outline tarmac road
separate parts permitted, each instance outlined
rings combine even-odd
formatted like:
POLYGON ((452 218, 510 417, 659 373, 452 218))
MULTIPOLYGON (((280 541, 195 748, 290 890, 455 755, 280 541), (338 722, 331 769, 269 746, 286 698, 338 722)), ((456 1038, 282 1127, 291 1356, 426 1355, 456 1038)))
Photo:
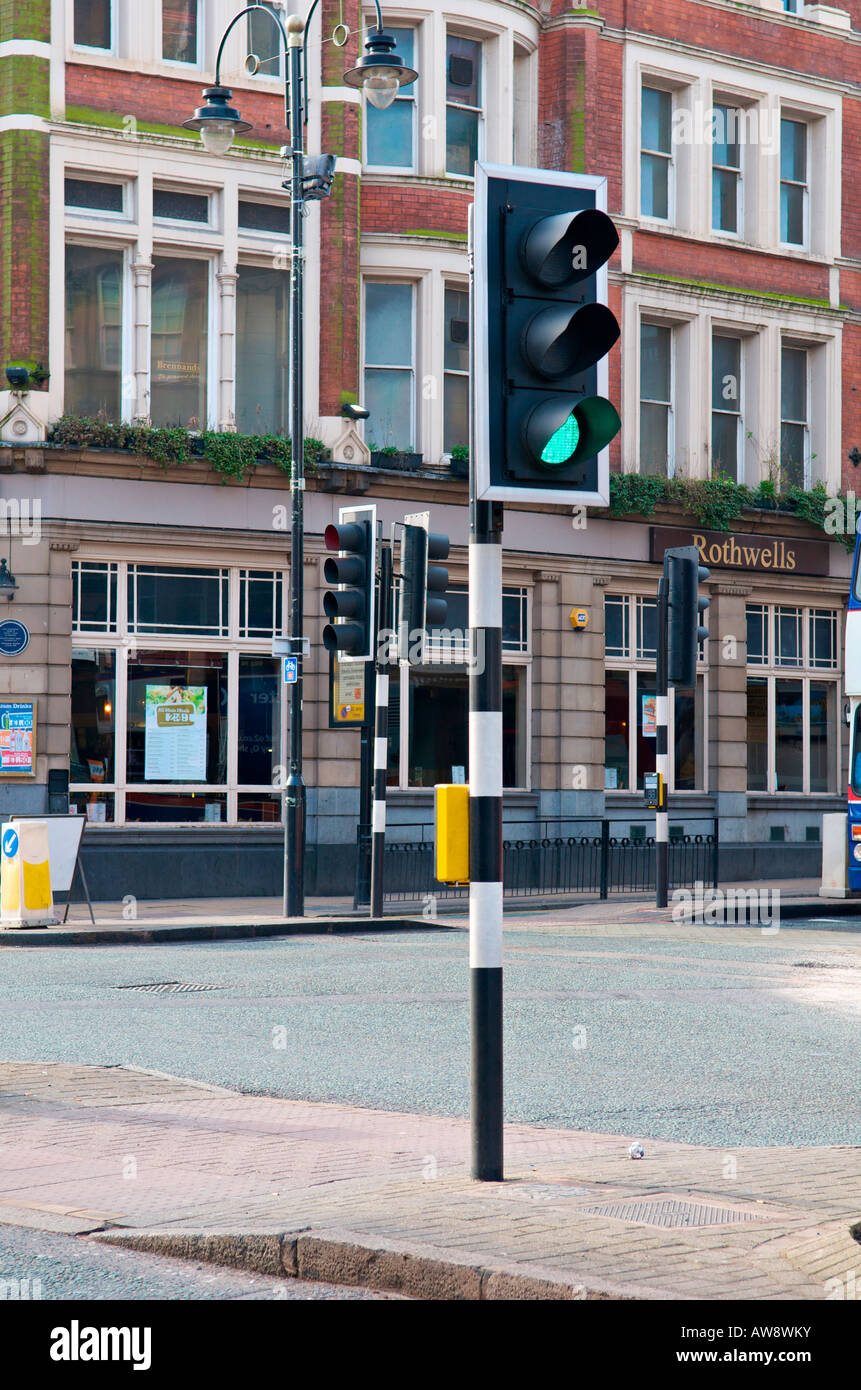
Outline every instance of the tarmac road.
MULTIPOLYGON (((794 923, 772 936, 752 929, 641 926, 562 931, 550 917, 513 919, 505 937, 506 1113, 509 1120, 718 1145, 824 1145, 861 1143, 858 1034, 861 937, 832 927, 794 923)), ((372 936, 324 936, 160 946, 20 948, 0 952, 0 1058, 141 1066, 247 1092, 461 1116, 468 1111, 468 965, 466 936, 462 932, 425 930, 372 936), (207 988, 149 993, 133 987, 174 981, 207 988)))

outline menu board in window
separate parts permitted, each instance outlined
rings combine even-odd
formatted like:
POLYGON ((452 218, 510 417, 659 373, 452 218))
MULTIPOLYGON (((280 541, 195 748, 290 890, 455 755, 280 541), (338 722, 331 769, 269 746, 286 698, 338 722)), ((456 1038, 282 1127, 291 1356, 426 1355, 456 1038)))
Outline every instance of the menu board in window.
POLYGON ((207 687, 147 685, 145 701, 145 780, 159 782, 173 781, 206 782, 207 687))
POLYGON ((36 743, 36 705, 34 701, 0 701, 0 776, 11 776, 26 777, 35 775, 36 743))

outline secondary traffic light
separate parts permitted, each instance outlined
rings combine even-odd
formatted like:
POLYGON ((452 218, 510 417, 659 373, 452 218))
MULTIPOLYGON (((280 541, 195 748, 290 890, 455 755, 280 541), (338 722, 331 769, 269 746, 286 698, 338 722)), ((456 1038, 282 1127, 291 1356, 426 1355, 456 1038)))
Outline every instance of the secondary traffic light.
POLYGON ((448 569, 444 566, 428 562, 447 559, 451 542, 447 535, 428 532, 429 513, 419 513, 406 518, 402 534, 399 593, 400 653, 402 659, 422 660, 426 626, 442 626, 446 620, 448 605, 444 595, 448 585, 448 569))
POLYGON ((666 550, 664 556, 664 578, 667 608, 667 672, 669 684, 687 687, 695 685, 698 644, 709 636, 708 629, 699 622, 710 602, 707 597, 698 595, 699 584, 709 578, 710 571, 701 565, 698 548, 694 545, 666 550))
POLYGON ((606 180, 596 177, 478 164, 476 170, 473 240, 475 263, 474 307, 476 480, 478 496, 487 500, 526 500, 607 504, 610 495, 607 447, 621 427, 618 411, 605 394, 608 388, 607 356, 619 337, 619 325, 607 305, 607 262, 618 245, 618 233, 601 205, 606 200, 606 180))
POLYGON ((326 559, 324 566, 325 583, 334 587, 325 592, 323 598, 324 613, 330 621, 324 626, 322 637, 325 648, 353 659, 372 659, 374 655, 374 595, 376 560, 376 510, 374 506, 339 509, 339 525, 330 524, 326 529, 324 537, 327 550, 338 553, 326 559))

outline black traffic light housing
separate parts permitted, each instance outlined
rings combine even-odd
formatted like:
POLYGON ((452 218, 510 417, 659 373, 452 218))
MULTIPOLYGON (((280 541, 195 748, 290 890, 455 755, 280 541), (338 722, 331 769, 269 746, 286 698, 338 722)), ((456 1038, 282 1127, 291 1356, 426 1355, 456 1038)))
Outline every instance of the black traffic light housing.
POLYGON ((428 532, 429 513, 411 515, 406 519, 402 530, 399 590, 399 652, 401 659, 422 660, 427 626, 444 625, 448 609, 447 601, 443 596, 448 586, 448 571, 445 566, 429 562, 447 559, 451 543, 447 535, 428 532))
POLYGON ((667 610, 667 670, 668 684, 691 688, 695 683, 698 644, 710 634, 700 621, 711 600, 698 594, 699 584, 709 579, 710 571, 700 563, 699 549, 694 545, 666 550, 664 554, 664 582, 667 610))
POLYGON ((326 526, 324 538, 327 550, 338 553, 329 556, 324 562, 324 577, 326 584, 332 586, 324 592, 323 606, 328 622, 323 629, 322 639, 325 649, 355 660, 371 660, 374 656, 375 629, 374 610, 376 560, 376 508, 372 506, 339 509, 339 523, 326 526))
POLYGON ((607 305, 607 262, 619 244, 618 232, 604 210, 607 180, 590 176, 478 164, 473 235, 475 270, 473 310, 475 397, 474 414, 477 495, 484 499, 606 504, 610 495, 607 446, 620 429, 619 411, 606 397, 608 374, 606 357, 619 338, 619 325, 607 305))

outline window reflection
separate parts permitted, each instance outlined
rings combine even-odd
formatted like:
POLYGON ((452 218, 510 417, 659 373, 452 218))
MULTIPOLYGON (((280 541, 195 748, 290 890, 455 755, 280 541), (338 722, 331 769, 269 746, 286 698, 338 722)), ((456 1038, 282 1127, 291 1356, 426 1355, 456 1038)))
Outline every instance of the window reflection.
POLYGON ((151 413, 154 425, 205 429, 206 417, 208 301, 208 262, 182 259, 155 259, 152 287, 151 413))
POLYGON ((69 414, 119 421, 121 410, 122 323, 122 252, 69 245, 66 251, 65 409, 69 414))
POLYGON ((237 284, 236 365, 236 425, 240 432, 250 434, 286 434, 288 427, 287 417, 289 369, 288 318, 288 277, 284 271, 241 265, 237 284))

